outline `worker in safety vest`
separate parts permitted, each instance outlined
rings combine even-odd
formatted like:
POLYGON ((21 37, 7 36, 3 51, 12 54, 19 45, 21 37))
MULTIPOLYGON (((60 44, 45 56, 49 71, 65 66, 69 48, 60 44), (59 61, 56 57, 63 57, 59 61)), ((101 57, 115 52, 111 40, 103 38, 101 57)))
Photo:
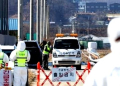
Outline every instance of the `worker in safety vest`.
POLYGON ((45 44, 46 46, 47 41, 43 41, 40 45, 42 52, 44 49, 45 44))
POLYGON ((50 50, 50 45, 52 44, 48 41, 46 45, 45 44, 42 57, 43 61, 43 67, 45 70, 49 70, 48 65, 48 61, 50 50))
POLYGON ((0 69, 7 67, 8 67, 9 59, 7 55, 7 53, 6 55, 3 51, 2 53, 2 49, 0 47, 0 69))
POLYGON ((17 48, 13 51, 12 52, 10 55, 10 60, 14 62, 14 86, 25 86, 27 81, 27 66, 28 64, 26 63, 30 61, 30 55, 29 51, 25 50, 26 46, 24 41, 19 41, 17 45, 17 48))
POLYGON ((99 62, 94 66, 90 72, 90 73, 87 77, 85 81, 85 84, 82 86, 120 86, 120 17, 116 18, 115 18, 111 20, 109 24, 107 29, 108 37, 111 47, 110 46, 111 52, 112 53, 110 53, 99 60, 99 62))

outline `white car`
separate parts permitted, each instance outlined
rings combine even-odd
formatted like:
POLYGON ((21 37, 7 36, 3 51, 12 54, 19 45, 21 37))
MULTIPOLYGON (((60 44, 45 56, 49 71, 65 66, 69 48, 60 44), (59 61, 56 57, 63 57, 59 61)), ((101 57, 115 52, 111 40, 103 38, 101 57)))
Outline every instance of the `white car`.
POLYGON ((62 34, 56 34, 56 38, 54 40, 53 47, 52 56, 52 60, 53 66, 56 65, 54 66, 58 66, 62 65, 61 66, 63 65, 68 66, 66 65, 71 66, 77 66, 77 68, 81 69, 81 63, 80 65, 81 57, 81 53, 80 44, 78 40, 77 34, 66 34, 68 35, 62 34))
POLYGON ((3 52, 7 54, 9 56, 14 49, 16 49, 16 45, 0 45, 1 48, 3 52))

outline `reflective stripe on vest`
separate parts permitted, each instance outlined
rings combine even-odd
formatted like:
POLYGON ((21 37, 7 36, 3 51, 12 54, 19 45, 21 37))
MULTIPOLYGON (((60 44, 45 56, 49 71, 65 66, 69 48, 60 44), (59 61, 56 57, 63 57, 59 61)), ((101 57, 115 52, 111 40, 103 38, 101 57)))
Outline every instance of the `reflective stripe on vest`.
POLYGON ((28 51, 26 50, 22 51, 17 51, 16 53, 16 57, 17 57, 14 63, 14 65, 19 67, 23 67, 27 66, 27 61, 28 51))
POLYGON ((50 51, 50 46, 49 48, 48 44, 46 44, 43 51, 43 54, 49 54, 49 52, 47 52, 50 51), (47 45, 47 48, 48 51, 44 51, 46 50, 45 49, 47 45))
POLYGON ((5 65, 4 61, 3 63, 4 53, 2 52, 0 52, 0 67, 4 67, 5 65))

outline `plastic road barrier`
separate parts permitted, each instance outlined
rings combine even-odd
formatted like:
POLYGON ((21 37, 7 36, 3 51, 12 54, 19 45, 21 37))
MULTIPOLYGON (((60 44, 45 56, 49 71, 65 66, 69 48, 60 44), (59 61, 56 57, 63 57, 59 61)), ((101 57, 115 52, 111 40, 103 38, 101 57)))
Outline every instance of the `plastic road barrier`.
MULTIPOLYGON (((48 80, 50 82, 51 86, 54 86, 53 82, 51 81, 49 77, 52 73, 52 71, 50 71, 50 73, 48 75, 46 74, 44 69, 40 66, 40 62, 38 62, 37 65, 37 86, 44 86, 45 82, 48 80), (40 71, 42 71, 46 78, 44 80, 40 85, 40 71)), ((78 79, 75 83, 74 86, 76 86, 80 80, 84 83, 84 79, 83 81, 82 77, 87 70, 89 75, 91 67, 90 61, 89 63, 88 61, 87 66, 84 70, 80 76, 79 74, 76 70, 76 74, 77 74, 79 78, 78 79)), ((63 82, 58 82, 57 86, 58 86, 63 82)), ((71 86, 69 82, 65 82, 69 85, 67 86, 71 86)))
POLYGON ((41 86, 39 85, 40 79, 40 68, 41 70, 40 66, 41 68, 40 63, 39 61, 37 64, 37 86, 41 86))

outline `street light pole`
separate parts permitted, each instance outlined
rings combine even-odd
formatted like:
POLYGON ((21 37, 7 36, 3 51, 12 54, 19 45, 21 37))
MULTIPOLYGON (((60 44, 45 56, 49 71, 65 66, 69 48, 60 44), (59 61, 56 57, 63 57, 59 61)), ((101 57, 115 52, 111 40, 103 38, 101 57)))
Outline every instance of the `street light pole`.
POLYGON ((72 33, 76 32, 75 31, 74 26, 74 21, 72 21, 72 33))
POLYGON ((75 29, 74 25, 76 17, 74 16, 70 19, 72 19, 72 33, 75 33, 75 29))
POLYGON ((47 16, 46 21, 46 41, 48 39, 49 33, 48 34, 49 28, 49 6, 47 4, 46 15, 47 15, 46 18, 47 16))
POLYGON ((34 28, 33 19, 34 21, 33 12, 33 0, 30 0, 30 40, 33 40, 33 26, 34 28))
POLYGON ((23 37, 23 32, 22 34, 23 28, 23 8, 22 10, 23 4, 23 0, 18 0, 18 41, 20 41, 23 37))
POLYGON ((46 21, 46 0, 42 0, 44 1, 43 4, 43 40, 45 37, 45 29, 46 23, 45 25, 46 21))
POLYGON ((42 19, 43 15, 43 0, 41 0, 40 5, 40 44, 42 42, 43 36, 42 38, 43 34, 42 36, 43 24, 43 17, 42 19))
POLYGON ((38 42, 40 42, 40 38, 39 34, 40 30, 39 31, 40 27, 40 0, 37 0, 37 7, 35 8, 37 8, 36 12, 37 10, 36 15, 36 38, 38 42))

